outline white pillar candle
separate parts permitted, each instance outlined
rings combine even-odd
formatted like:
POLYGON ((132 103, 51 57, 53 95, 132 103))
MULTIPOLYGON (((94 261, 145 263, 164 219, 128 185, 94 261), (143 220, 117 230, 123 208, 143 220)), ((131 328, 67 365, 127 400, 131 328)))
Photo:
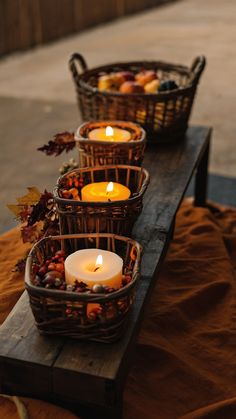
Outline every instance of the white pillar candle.
POLYGON ((75 252, 68 256, 65 261, 65 279, 68 284, 74 284, 75 280, 81 281, 87 284, 90 289, 96 284, 110 287, 117 289, 121 287, 122 283, 122 275, 123 261, 121 257, 114 253, 106 250, 98 249, 83 249, 75 252), (101 255, 103 260, 102 264, 96 265, 96 260, 99 255, 101 255))

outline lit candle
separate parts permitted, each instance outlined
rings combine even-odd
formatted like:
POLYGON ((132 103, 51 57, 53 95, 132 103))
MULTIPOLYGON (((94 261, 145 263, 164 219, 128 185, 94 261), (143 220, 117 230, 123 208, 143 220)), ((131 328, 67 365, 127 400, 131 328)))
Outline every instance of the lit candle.
POLYGON ((68 256, 65 261, 65 279, 68 284, 74 284, 75 280, 82 281, 90 288, 91 288, 95 285, 107 286, 116 289, 120 288, 122 284, 122 275, 123 261, 121 257, 114 253, 106 250, 96 249, 83 249, 75 252, 68 256))
POLYGON ((131 135, 129 131, 116 127, 107 126, 106 128, 96 128, 90 131, 87 137, 91 140, 110 141, 126 142, 130 140, 131 139, 131 135))
POLYGON ((96 202, 113 201, 121 200, 125 200, 129 198, 131 193, 130 189, 123 185, 119 183, 113 182, 95 182, 87 185, 82 188, 81 193, 82 201, 96 202))

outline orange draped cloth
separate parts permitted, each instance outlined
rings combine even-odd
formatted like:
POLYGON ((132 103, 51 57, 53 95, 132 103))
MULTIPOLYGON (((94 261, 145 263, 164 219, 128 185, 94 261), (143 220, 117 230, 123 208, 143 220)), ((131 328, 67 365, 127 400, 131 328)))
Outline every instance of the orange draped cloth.
MULTIPOLYGON (((195 208, 187 199, 182 205, 177 215, 174 239, 171 244, 145 316, 124 394, 124 419, 204 419, 236 419, 236 292, 235 272, 236 266, 236 210, 211 204, 206 208, 195 208)), ((0 237, 0 258, 1 262, 0 283, 0 317, 1 323, 14 305, 24 288, 22 275, 11 271, 14 264, 22 255, 24 250, 19 238, 19 229, 14 229, 0 237)), ((30 418, 44 418, 38 415, 39 408, 45 413, 50 406, 42 402, 20 398, 28 407, 36 402, 35 408, 30 411, 30 418)), ((55 412, 44 417, 51 418, 58 417, 68 419, 75 417, 72 413, 63 410, 63 416, 55 412)), ((59 412, 60 408, 51 406, 59 412)), ((8 416, 13 419, 18 416, 8 416)))

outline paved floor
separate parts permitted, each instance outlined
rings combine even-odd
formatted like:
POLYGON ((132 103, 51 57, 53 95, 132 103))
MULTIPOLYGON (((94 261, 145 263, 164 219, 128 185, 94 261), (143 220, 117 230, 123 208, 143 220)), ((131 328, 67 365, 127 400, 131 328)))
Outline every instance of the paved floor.
POLYGON ((1 219, 0 232, 11 225, 11 216, 5 208, 6 203, 14 202, 15 198, 25 193, 25 188, 32 185, 52 187, 57 176, 57 170, 62 160, 67 160, 66 155, 59 159, 49 158, 36 151, 37 147, 50 139, 53 134, 62 130, 75 129, 79 122, 74 89, 67 64, 69 55, 75 51, 81 52, 85 57, 90 67, 119 60, 146 59, 157 59, 190 65, 196 56, 203 54, 207 57, 208 64, 201 80, 190 123, 210 125, 214 126, 214 132, 210 166, 211 172, 230 177, 236 176, 236 168, 235 135, 236 131, 235 104, 236 89, 234 81, 236 73, 236 56, 235 52, 236 38, 235 18, 236 14, 236 2, 231 0, 181 0, 174 3, 106 24, 46 46, 37 48, 28 52, 16 54, 3 58, 0 62, 0 92, 1 178, 0 199, 2 206, 0 213, 1 219))

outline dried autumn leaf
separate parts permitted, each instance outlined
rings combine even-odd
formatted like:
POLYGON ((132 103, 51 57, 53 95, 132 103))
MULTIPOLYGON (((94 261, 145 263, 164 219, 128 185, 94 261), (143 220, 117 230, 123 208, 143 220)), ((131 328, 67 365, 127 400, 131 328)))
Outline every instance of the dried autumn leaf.
POLYGON ((53 155, 57 156, 61 154, 63 151, 68 152, 72 150, 75 146, 74 133, 66 132, 62 132, 64 133, 59 133, 54 136, 54 140, 50 140, 47 144, 37 149, 40 151, 45 152, 46 155, 53 155))
POLYGON ((26 242, 33 243, 37 240, 38 240, 39 236, 36 226, 23 226, 21 230, 21 234, 23 242, 24 243, 28 243, 26 242))
POLYGON ((15 272, 23 272, 25 269, 26 261, 26 257, 23 259, 19 259, 16 264, 14 269, 12 270, 15 272))
POLYGON ((45 220, 46 216, 50 212, 52 208, 54 203, 52 194, 49 192, 45 190, 43 194, 40 195, 40 198, 38 202, 32 207, 32 211, 28 219, 28 225, 32 225, 36 222, 41 220, 45 220))
POLYGON ((41 196, 41 194, 39 190, 35 187, 29 187, 27 188, 29 192, 25 195, 17 199, 18 204, 23 205, 30 205, 28 206, 34 205, 38 202, 41 196))
POLYGON ((20 214, 22 209, 21 206, 13 204, 7 204, 7 208, 15 215, 17 219, 19 218, 20 220, 20 214))
POLYGON ((24 205, 19 213, 20 220, 23 222, 26 222, 28 219, 30 215, 32 210, 31 207, 25 206, 24 205))
POLYGON ((67 132, 59 133, 54 135, 54 141, 59 144, 65 144, 70 143, 75 141, 74 138, 74 133, 72 133, 65 131, 67 132))

